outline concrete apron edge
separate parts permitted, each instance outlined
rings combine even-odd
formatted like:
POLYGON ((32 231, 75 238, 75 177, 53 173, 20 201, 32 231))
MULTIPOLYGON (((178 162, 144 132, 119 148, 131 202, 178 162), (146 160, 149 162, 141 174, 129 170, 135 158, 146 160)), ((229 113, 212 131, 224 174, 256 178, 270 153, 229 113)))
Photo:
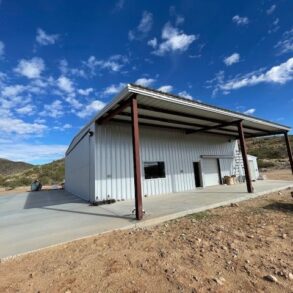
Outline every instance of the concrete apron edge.
POLYGON ((240 197, 236 199, 227 200, 214 204, 212 204, 201 207, 180 212, 152 219, 147 219, 127 225, 123 227, 113 229, 95 234, 90 235, 59 243, 33 250, 6 257, 0 258, 0 264, 14 259, 20 257, 33 253, 63 245, 66 245, 78 241, 110 233, 116 231, 128 230, 128 229, 149 227, 152 226, 157 225, 161 223, 179 218, 192 214, 220 207, 229 205, 233 203, 237 203, 242 201, 252 199, 264 195, 271 193, 276 192, 287 189, 293 187, 293 184, 288 184, 288 185, 268 190, 250 194, 248 193, 244 196, 240 197))

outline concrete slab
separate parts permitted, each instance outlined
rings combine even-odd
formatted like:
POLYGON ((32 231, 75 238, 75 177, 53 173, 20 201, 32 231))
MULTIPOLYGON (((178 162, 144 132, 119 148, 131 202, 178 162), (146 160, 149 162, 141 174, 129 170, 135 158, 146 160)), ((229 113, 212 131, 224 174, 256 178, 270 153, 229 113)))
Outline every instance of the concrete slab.
POLYGON ((80 199, 64 191, 51 191, 19 193, 0 196, 0 258, 3 258, 58 244, 109 231, 134 227, 151 225, 186 215, 255 197, 267 193, 293 187, 293 181, 274 181, 268 180, 254 182, 255 194, 247 194, 245 184, 229 186, 215 186, 200 190, 194 190, 186 192, 167 194, 155 197, 143 198, 143 204, 146 214, 143 221, 137 222, 131 213, 134 207, 134 201, 118 202, 114 204, 101 206, 92 206, 80 199))

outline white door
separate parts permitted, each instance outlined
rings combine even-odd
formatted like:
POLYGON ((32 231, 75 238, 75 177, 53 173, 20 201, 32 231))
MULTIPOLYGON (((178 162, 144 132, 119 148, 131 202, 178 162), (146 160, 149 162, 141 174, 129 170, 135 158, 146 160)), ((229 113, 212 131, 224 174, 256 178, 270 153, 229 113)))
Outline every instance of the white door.
POLYGON ((256 172, 254 164, 254 161, 253 160, 249 160, 249 162, 248 160, 250 172, 251 178, 252 180, 256 180, 257 179, 256 176, 256 172))
POLYGON ((219 179, 218 168, 217 159, 204 159, 203 162, 203 168, 204 180, 205 186, 208 186, 219 185, 219 179))

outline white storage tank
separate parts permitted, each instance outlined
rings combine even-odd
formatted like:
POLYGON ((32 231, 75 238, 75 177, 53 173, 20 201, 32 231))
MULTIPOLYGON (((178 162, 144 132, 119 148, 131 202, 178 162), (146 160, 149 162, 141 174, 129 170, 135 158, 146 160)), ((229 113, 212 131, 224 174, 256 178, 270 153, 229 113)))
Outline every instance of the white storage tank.
POLYGON ((259 177, 259 172, 258 168, 257 157, 251 155, 247 155, 248 159, 249 168, 252 181, 253 180, 257 180, 259 177))

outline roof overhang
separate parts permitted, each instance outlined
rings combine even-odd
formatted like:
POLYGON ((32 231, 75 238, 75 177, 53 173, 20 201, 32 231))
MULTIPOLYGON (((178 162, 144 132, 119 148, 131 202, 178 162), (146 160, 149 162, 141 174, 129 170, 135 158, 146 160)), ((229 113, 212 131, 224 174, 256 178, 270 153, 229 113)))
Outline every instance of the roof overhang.
POLYGON ((151 89, 132 84, 128 84, 113 101, 97 114, 91 122, 85 126, 73 140, 67 152, 76 144, 92 123, 97 122, 101 124, 108 120, 124 123, 131 123, 131 114, 128 101, 135 96, 137 100, 139 112, 139 122, 141 125, 182 130, 188 135, 192 135, 199 132, 228 137, 238 139, 238 133, 237 122, 242 121, 243 129, 245 137, 255 137, 279 134, 289 131, 290 127, 262 119, 195 101, 186 99, 181 97, 151 89))

